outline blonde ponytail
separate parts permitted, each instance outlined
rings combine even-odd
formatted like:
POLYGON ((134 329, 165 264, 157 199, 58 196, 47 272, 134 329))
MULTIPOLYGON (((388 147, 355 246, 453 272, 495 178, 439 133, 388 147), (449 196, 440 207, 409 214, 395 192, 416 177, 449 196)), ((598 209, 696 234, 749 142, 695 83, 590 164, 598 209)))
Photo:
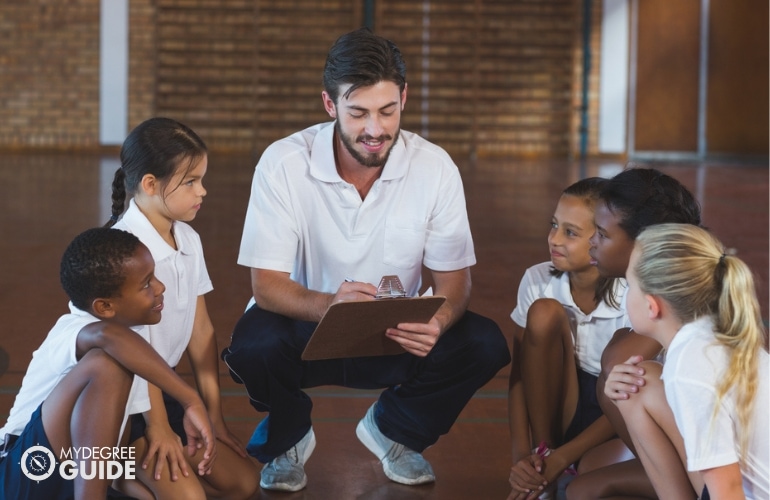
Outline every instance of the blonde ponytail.
POLYGON ((704 316, 712 316, 715 326, 717 340, 730 350, 729 364, 717 388, 717 399, 714 414, 724 396, 734 389, 741 433, 739 439, 741 454, 747 449, 749 424, 758 383, 758 352, 765 348, 765 335, 752 274, 746 264, 737 257, 725 254, 722 244, 708 232, 695 226, 683 224, 660 224, 645 229, 635 241, 641 251, 634 273, 642 290, 648 294, 659 296, 668 302, 680 320, 686 323, 704 316))

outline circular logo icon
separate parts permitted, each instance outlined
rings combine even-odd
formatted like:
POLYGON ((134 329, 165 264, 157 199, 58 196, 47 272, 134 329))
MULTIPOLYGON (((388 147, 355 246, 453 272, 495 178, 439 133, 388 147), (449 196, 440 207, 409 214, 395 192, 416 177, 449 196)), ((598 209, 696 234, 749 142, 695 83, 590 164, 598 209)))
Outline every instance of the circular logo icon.
POLYGON ((23 474, 30 479, 38 482, 46 479, 51 476, 55 468, 55 456, 50 450, 43 446, 37 445, 29 448, 24 452, 21 458, 21 466, 23 474))

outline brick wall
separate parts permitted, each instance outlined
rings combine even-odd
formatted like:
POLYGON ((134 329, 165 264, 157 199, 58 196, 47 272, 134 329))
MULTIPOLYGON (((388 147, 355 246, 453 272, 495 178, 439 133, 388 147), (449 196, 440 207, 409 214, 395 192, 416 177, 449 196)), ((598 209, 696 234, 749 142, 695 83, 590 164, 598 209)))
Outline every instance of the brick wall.
POLYGON ((156 86, 156 9, 154 0, 129 0, 129 39, 128 126, 129 130, 145 120, 156 114, 155 104, 156 86))
POLYGON ((99 144, 99 0, 4 0, 0 6, 0 147, 91 147, 99 144))
MULTIPOLYGON (((359 26, 361 2, 323 0, 129 0, 129 36, 128 129, 151 116, 162 115, 179 119, 194 128, 214 150, 259 151, 272 141, 305 126, 327 119, 320 102, 322 68, 327 48, 339 34, 359 26)), ((420 2, 385 0, 376 3, 377 30, 400 45, 409 65, 410 98, 404 127, 424 134, 458 155, 564 155, 577 152, 582 62, 580 24, 582 0, 552 0, 536 3, 507 0, 420 2), (430 60, 423 58, 424 5, 430 6, 430 60), (430 110, 427 121, 421 109, 430 110), (426 108, 420 102, 431 97, 426 108)), ((99 148, 99 0, 3 0, 0 4, 0 148, 99 148)), ((596 153, 600 1, 594 0, 589 153, 596 153)))

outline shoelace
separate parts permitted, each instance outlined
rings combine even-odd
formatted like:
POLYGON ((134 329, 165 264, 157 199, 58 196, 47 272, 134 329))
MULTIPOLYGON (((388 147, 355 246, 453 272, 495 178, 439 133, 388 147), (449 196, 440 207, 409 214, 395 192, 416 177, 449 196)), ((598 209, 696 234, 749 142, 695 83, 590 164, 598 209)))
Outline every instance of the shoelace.
POLYGON ((404 452, 406 448, 404 445, 395 442, 390 448, 383 458, 383 462, 386 459, 393 461, 397 460, 404 452))
MULTIPOLYGON (((550 455, 552 451, 548 446, 546 442, 542 441, 533 451, 533 453, 539 455, 543 460, 550 455)), ((564 471, 567 474, 575 476, 577 475, 577 471, 573 463, 564 471)))
POLYGON ((290 448, 286 453, 287 458, 295 463, 299 463, 297 447, 296 445, 290 448))
MULTIPOLYGON (((299 462, 297 449, 296 445, 294 445, 282 455, 286 457, 286 461, 291 463, 298 464, 299 462)), ((271 467, 276 470, 278 470, 282 464, 283 460, 281 460, 282 456, 278 456, 269 463, 269 467, 271 467)))

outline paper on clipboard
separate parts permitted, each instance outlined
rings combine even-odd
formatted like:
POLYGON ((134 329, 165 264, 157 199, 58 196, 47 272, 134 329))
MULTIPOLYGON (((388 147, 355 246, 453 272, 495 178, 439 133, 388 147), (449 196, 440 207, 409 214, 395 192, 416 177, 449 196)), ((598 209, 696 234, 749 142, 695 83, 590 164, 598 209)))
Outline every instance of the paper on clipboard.
POLYGON ((447 298, 440 296, 423 296, 412 298, 393 298, 364 301, 341 302, 331 305, 317 326, 302 355, 302 360, 311 360, 373 356, 400 354, 406 352, 398 343, 386 337, 385 332, 387 328, 395 327, 398 323, 427 323, 447 298))

